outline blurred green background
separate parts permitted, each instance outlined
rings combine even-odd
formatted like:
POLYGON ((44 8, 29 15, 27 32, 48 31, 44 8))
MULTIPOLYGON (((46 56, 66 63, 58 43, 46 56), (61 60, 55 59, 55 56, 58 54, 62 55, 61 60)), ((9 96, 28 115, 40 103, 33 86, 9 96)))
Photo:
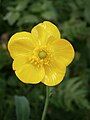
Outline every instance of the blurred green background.
POLYGON ((33 26, 45 20, 48 20, 54 23, 58 26, 61 32, 63 37, 69 40, 74 47, 76 53, 75 58, 71 65, 67 68, 67 72, 65 77, 63 81, 60 85, 51 88, 51 94, 49 106, 48 108, 46 120, 90 120, 90 0, 1 0, 0 3, 0 120, 40 120, 44 104, 45 96, 45 85, 41 84, 34 85, 24 84, 16 77, 12 69, 12 60, 9 55, 7 48, 7 43, 10 37, 16 32, 25 30, 26 31, 30 31, 33 26))

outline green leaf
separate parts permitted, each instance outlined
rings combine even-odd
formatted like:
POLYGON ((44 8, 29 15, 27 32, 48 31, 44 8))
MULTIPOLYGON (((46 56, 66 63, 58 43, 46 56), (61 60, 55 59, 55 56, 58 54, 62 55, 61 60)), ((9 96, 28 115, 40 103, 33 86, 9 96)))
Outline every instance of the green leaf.
POLYGON ((10 25, 12 25, 19 19, 20 15, 20 13, 18 12, 8 12, 4 18, 4 20, 7 20, 10 25))
POLYGON ((88 23, 90 23, 90 0, 87 0, 85 5, 83 6, 85 6, 84 15, 85 18, 88 23))
POLYGON ((29 102, 28 101, 26 97, 22 96, 15 96, 15 102, 16 110, 17 120, 29 120, 30 112, 29 102))
POLYGON ((74 41, 73 40, 80 37, 83 41, 84 38, 85 40, 87 35, 86 34, 87 29, 86 26, 86 22, 79 20, 75 18, 72 18, 68 21, 63 23, 63 37, 67 37, 70 41, 74 41))
POLYGON ((88 109, 90 107, 87 107, 87 106, 88 103, 89 106, 88 100, 86 98, 87 94, 87 90, 86 89, 83 85, 83 80, 82 82, 81 78, 77 77, 75 78, 73 78, 68 81, 67 82, 67 83, 64 89, 64 103, 67 107, 68 109, 72 109, 73 108, 72 105, 73 107, 73 102, 79 107, 84 107, 88 109), (84 105, 84 101, 86 101, 88 102, 87 103, 87 104, 86 103, 86 102, 85 103, 84 105))
POLYGON ((46 1, 48 0, 44 1, 43 0, 42 9, 43 10, 45 11, 52 10, 55 8, 52 1, 46 1))
POLYGON ((46 11, 41 14, 41 16, 45 19, 52 20, 56 20, 57 19, 57 15, 56 11, 52 10, 48 11, 46 11))
POLYGON ((39 22, 39 18, 38 20, 37 16, 30 14, 24 16, 18 21, 17 25, 21 25, 26 24, 35 23, 39 22))
POLYGON ((85 18, 88 23, 90 23, 90 6, 87 6, 85 9, 84 14, 85 18))
POLYGON ((41 3, 37 2, 37 3, 32 4, 30 8, 31 11, 37 13, 42 11, 42 7, 41 3))
POLYGON ((20 0, 20 1, 16 7, 16 10, 20 11, 24 10, 27 6, 29 4, 30 0, 20 0))
POLYGON ((80 108, 90 109, 90 105, 88 100, 87 99, 87 90, 84 84, 82 79, 79 77, 75 77, 70 79, 66 81, 65 80, 62 84, 61 83, 59 87, 58 85, 58 88, 55 94, 55 99, 57 99, 57 102, 55 102, 54 97, 53 95, 51 102, 57 107, 59 107, 59 106, 68 110, 74 110, 74 107, 77 106, 80 108))

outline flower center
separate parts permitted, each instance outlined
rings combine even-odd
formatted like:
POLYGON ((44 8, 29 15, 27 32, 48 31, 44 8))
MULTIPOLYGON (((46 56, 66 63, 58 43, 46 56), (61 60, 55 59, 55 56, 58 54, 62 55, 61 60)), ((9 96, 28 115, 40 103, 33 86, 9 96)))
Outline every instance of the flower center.
POLYGON ((40 59, 42 59, 46 58, 47 54, 44 50, 40 51, 39 51, 38 55, 40 59))
POLYGON ((52 53, 51 49, 50 49, 45 46, 43 47, 38 47, 34 49, 32 57, 30 57, 30 62, 34 65, 38 67, 38 68, 42 66, 49 66, 52 59, 52 53))

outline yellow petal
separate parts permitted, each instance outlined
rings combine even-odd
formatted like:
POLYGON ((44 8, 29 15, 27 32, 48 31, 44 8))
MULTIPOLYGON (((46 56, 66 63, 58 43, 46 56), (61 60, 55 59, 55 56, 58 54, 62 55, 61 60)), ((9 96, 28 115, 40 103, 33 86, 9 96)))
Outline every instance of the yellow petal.
POLYGON ((48 45, 51 49, 52 49, 55 60, 67 66, 68 65, 71 63, 74 57, 74 49, 70 42, 64 39, 60 39, 62 40, 53 40, 53 42, 49 42, 48 45))
POLYGON ((60 32, 56 26, 52 23, 48 21, 44 21, 43 23, 43 27, 44 27, 46 31, 49 36, 52 36, 58 39, 60 39, 61 35, 60 36, 60 32))
POLYGON ((45 45, 49 37, 52 36, 57 39, 60 39, 60 33, 57 27, 52 23, 48 21, 44 21, 44 22, 37 25, 32 29, 31 34, 36 38, 38 43, 40 44, 38 45, 45 45))
POLYGON ((13 64, 13 69, 14 69, 17 76, 22 82, 27 83, 37 84, 38 83, 44 78, 45 74, 44 68, 42 67, 39 68, 33 65, 29 62, 28 63, 28 58, 25 58, 25 56, 18 56, 20 57, 16 57, 13 64))
POLYGON ((13 67, 13 70, 18 70, 22 68, 22 66, 27 65, 25 64, 29 64, 30 60, 29 62, 29 56, 24 55, 20 55, 18 56, 14 59, 12 67, 13 67))
POLYGON ((32 29, 31 34, 33 35, 34 39, 37 39, 37 43, 40 45, 41 45, 46 42, 46 34, 44 28, 42 27, 42 23, 41 23, 37 25, 32 29))
POLYGON ((45 65, 45 76, 43 80, 42 81, 45 85, 50 86, 54 86, 60 83, 63 79, 65 75, 66 69, 66 67, 60 64, 57 64, 55 60, 53 63, 51 63, 49 67, 46 67, 45 65))
POLYGON ((14 57, 17 56, 21 54, 26 54, 32 52, 32 50, 33 50, 35 46, 35 42, 36 42, 31 35, 31 33, 27 32, 19 32, 15 34, 10 38, 8 45, 8 49, 10 53, 10 56, 11 54, 12 58, 16 58, 14 57))

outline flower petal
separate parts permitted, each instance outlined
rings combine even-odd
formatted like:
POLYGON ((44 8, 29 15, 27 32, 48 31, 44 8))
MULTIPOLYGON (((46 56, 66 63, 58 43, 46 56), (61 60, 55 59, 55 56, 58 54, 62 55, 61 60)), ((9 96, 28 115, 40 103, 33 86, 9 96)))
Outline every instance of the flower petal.
POLYGON ((27 64, 29 64, 29 56, 25 55, 21 55, 17 56, 14 60, 12 66, 14 71, 15 69, 15 71, 21 69, 22 67, 23 66, 27 64))
POLYGON ((56 61, 57 61, 67 66, 71 63, 74 57, 74 49, 69 41, 65 40, 66 39, 63 39, 59 40, 53 40, 53 42, 49 42, 48 44, 49 46, 52 50, 56 61))
POLYGON ((15 59, 15 56, 22 54, 26 54, 31 52, 34 48, 35 46, 35 42, 36 42, 31 35, 31 33, 27 32, 19 32, 15 34, 14 34, 9 41, 8 45, 8 49, 13 59, 14 57, 15 59))
POLYGON ((47 41, 50 36, 52 36, 57 39, 60 39, 60 33, 58 29, 55 25, 48 21, 44 21, 44 22, 37 25, 32 29, 31 34, 36 38, 37 38, 39 45, 47 44, 46 43, 47 41))
POLYGON ((63 79, 65 75, 66 69, 66 67, 60 64, 56 64, 55 60, 49 67, 45 67, 45 76, 43 80, 40 82, 43 82, 45 85, 50 86, 54 86, 60 83, 63 79))
POLYGON ((44 78, 45 74, 44 68, 42 67, 39 68, 33 65, 29 62, 28 63, 28 58, 25 58, 25 56, 18 56, 20 57, 16 57, 13 64, 13 69, 14 69, 17 76, 22 82, 27 83, 37 84, 38 83, 44 78))
POLYGON ((46 31, 49 36, 52 36, 58 39, 60 39, 61 35, 60 36, 60 32, 56 26, 52 23, 48 21, 44 21, 43 23, 43 27, 44 27, 46 31))

